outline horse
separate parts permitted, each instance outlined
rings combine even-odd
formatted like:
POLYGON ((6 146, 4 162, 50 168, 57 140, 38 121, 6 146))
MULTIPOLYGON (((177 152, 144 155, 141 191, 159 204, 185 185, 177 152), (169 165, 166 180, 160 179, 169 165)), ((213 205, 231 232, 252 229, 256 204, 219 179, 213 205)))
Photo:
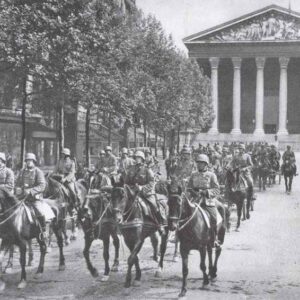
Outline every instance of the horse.
POLYGON ((281 183, 281 179, 280 164, 278 160, 279 159, 272 158, 274 159, 270 159, 271 172, 269 176, 271 185, 276 183, 276 175, 280 176, 279 177, 279 184, 281 183))
MULTIPOLYGON (((40 225, 30 221, 29 213, 31 215, 30 208, 26 205, 25 200, 19 200, 5 189, 0 188, 0 237, 5 241, 1 246, 0 253, 4 254, 7 249, 14 245, 18 246, 20 253, 21 275, 21 280, 17 287, 21 289, 25 288, 27 284, 26 279, 26 272, 25 268, 26 264, 26 260, 27 242, 34 238, 36 238, 40 248, 40 259, 37 271, 36 272, 37 276, 43 273, 44 269, 44 262, 47 248, 40 225)), ((59 270, 61 271, 65 269, 65 259, 63 253, 63 243, 62 232, 63 226, 61 217, 63 208, 63 203, 57 200, 45 200, 51 207, 56 217, 51 222, 53 230, 56 236, 59 249, 59 270)), ((4 290, 5 286, 4 282, 0 280, 0 290, 4 290)))
MULTIPOLYGON (((147 237, 151 237, 159 228, 159 226, 155 220, 146 215, 145 215, 143 207, 145 204, 141 197, 131 189, 128 185, 124 184, 122 179, 119 183, 113 182, 113 188, 111 194, 113 215, 120 227, 121 232, 124 238, 125 242, 131 253, 128 259, 128 266, 125 284, 124 286, 128 289, 131 285, 131 271, 134 264, 136 271, 135 282, 136 286, 140 284, 141 272, 138 255, 143 245, 144 241, 147 237)), ((157 271, 155 275, 158 277, 161 275, 163 268, 163 261, 167 244, 168 230, 167 229, 161 233, 160 258, 157 271)), ((167 215, 167 207, 161 207, 167 215)))
MULTIPOLYGON (((179 298, 185 297, 187 290, 188 261, 188 257, 190 250, 198 250, 200 253, 200 260, 201 258, 200 268, 203 273, 203 284, 205 285, 209 284, 209 277, 213 280, 217 277, 217 264, 222 250, 221 246, 224 241, 226 229, 225 211, 223 210, 222 215, 224 219, 221 225, 218 225, 217 234, 221 245, 216 246, 214 263, 212 252, 214 241, 212 237, 210 226, 206 220, 205 213, 198 203, 191 203, 185 193, 180 194, 175 194, 170 194, 168 201, 169 212, 168 223, 169 230, 173 231, 177 230, 180 243, 180 251, 182 259, 182 286, 179 298), (209 263, 209 276, 206 272, 206 265, 205 261, 206 257, 206 253, 208 253, 209 263)), ((219 207, 223 206, 219 203, 217 203, 219 207)))
POLYGON ((106 187, 98 191, 98 193, 90 194, 86 196, 84 201, 78 211, 78 219, 84 232, 85 242, 83 253, 86 261, 87 267, 93 277, 98 277, 99 275, 97 269, 91 264, 89 251, 93 241, 100 238, 103 242, 103 256, 105 263, 104 275, 100 281, 108 281, 110 272, 109 259, 109 249, 110 237, 112 237, 115 250, 114 262, 111 271, 118 271, 119 261, 119 253, 120 241, 119 241, 117 224, 114 220, 112 212, 111 199, 111 191, 112 187, 106 187))
POLYGON ((292 186, 294 174, 294 168, 292 163, 291 160, 285 160, 281 167, 284 178, 285 183, 286 193, 289 194, 291 193, 292 186))
MULTIPOLYGON (((51 199, 59 199, 65 203, 66 205, 64 220, 71 219, 71 228, 72 234, 70 238, 68 237, 66 227, 66 222, 63 223, 64 227, 63 230, 63 234, 65 239, 65 243, 67 246, 70 242, 70 240, 75 240, 76 236, 77 230, 75 222, 76 216, 76 211, 83 202, 88 191, 88 188, 85 180, 81 179, 76 181, 75 183, 78 195, 78 199, 80 203, 75 203, 66 187, 60 182, 61 178, 53 175, 47 177, 47 184, 46 189, 44 193, 44 197, 51 199)), ((49 239, 49 243, 52 241, 49 239)))
POLYGON ((269 176, 271 173, 271 166, 269 161, 267 157, 263 156, 258 161, 258 171, 259 189, 261 192, 262 188, 265 192, 266 188, 267 180, 269 176))
POLYGON ((245 180, 240 174, 240 170, 238 168, 234 170, 228 169, 226 175, 226 182, 228 197, 229 202, 233 203, 236 205, 237 213, 237 220, 236 231, 238 231, 240 224, 241 217, 243 211, 243 220, 251 218, 250 217, 250 212, 249 214, 250 205, 250 201, 249 197, 247 197, 248 192, 247 189, 247 184, 245 180), (246 207, 247 211, 247 213, 245 213, 244 204, 244 200, 247 199, 246 207))

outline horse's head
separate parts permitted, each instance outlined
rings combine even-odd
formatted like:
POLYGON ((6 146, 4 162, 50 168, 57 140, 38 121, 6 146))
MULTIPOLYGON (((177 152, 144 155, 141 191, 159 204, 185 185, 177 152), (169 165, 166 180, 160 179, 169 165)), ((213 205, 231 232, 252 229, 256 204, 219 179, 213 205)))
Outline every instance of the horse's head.
POLYGON ((113 215, 114 220, 118 223, 121 223, 123 220, 123 214, 124 214, 127 202, 126 200, 127 196, 127 188, 125 187, 114 186, 111 192, 111 200, 113 215))
POLYGON ((0 214, 3 214, 6 210, 15 205, 19 202, 18 201, 13 195, 9 193, 6 189, 0 188, 0 214))
POLYGON ((177 229, 179 225, 179 221, 181 217, 182 211, 182 199, 181 195, 173 193, 170 193, 168 199, 169 214, 168 219, 168 226, 171 231, 173 231, 177 229))

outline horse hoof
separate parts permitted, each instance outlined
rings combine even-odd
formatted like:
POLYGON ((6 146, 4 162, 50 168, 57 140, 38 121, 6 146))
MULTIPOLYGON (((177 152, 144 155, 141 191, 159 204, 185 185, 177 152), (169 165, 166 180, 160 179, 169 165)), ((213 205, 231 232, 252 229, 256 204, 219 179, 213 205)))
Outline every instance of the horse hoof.
POLYGON ((99 274, 97 270, 98 269, 95 269, 91 271, 91 275, 95 278, 99 276, 99 274))
POLYGON ((20 280, 22 281, 18 284, 17 288, 18 286, 18 289, 23 289, 27 286, 27 282, 24 280, 20 280))
POLYGON ((112 272, 118 272, 119 270, 119 266, 117 265, 113 265, 111 269, 112 272))
POLYGON ((65 271, 66 267, 65 265, 60 265, 58 269, 58 271, 65 271))
POLYGON ((42 273, 40 271, 39 273, 35 273, 34 278, 37 279, 41 278, 42 277, 42 273))
POLYGON ((139 280, 134 280, 133 285, 135 287, 140 287, 141 285, 141 281, 139 280))
POLYGON ((109 279, 109 275, 103 275, 101 279, 101 282, 107 282, 109 279))
POLYGON ((0 293, 5 290, 6 285, 5 282, 1 281, 0 282, 0 293))
POLYGON ((247 214, 246 218, 247 216, 247 219, 250 219, 250 214, 247 214))
POLYGON ((173 258, 173 262, 178 262, 179 261, 179 257, 178 256, 174 256, 173 258))
POLYGON ((186 298, 186 291, 182 291, 178 296, 178 299, 183 300, 187 299, 186 298))

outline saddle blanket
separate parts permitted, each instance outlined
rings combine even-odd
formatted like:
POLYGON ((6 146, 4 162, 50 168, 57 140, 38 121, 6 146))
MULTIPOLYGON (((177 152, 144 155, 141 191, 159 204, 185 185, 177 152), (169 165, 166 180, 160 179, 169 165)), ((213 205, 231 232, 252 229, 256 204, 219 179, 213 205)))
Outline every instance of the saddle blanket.
MULTIPOLYGON (((198 206, 199 209, 203 216, 207 226, 209 227, 207 228, 211 228, 209 217, 208 213, 200 206, 198 206)), ((223 219, 218 210, 216 208, 217 222, 217 226, 222 223, 223 219)))
MULTIPOLYGON (((36 201, 33 205, 38 212, 43 216, 45 217, 45 220, 46 222, 51 220, 56 217, 55 216, 53 211, 49 205, 45 202, 41 201, 36 201)), ((37 217, 33 209, 31 209, 26 205, 24 205, 24 208, 27 215, 28 219, 30 223, 34 223, 34 219, 37 217)))

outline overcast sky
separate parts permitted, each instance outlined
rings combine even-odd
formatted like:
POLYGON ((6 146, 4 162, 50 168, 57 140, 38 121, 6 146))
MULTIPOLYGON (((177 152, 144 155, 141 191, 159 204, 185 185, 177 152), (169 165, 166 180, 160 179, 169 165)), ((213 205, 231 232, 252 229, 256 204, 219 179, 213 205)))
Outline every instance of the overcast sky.
POLYGON ((136 0, 138 7, 142 9, 146 14, 151 13, 155 15, 161 22, 167 33, 171 33, 178 47, 185 50, 185 47, 182 42, 182 38, 209 28, 248 13, 272 4, 276 4, 283 7, 288 8, 290 2, 292 11, 293 10, 300 12, 300 0, 136 0))

